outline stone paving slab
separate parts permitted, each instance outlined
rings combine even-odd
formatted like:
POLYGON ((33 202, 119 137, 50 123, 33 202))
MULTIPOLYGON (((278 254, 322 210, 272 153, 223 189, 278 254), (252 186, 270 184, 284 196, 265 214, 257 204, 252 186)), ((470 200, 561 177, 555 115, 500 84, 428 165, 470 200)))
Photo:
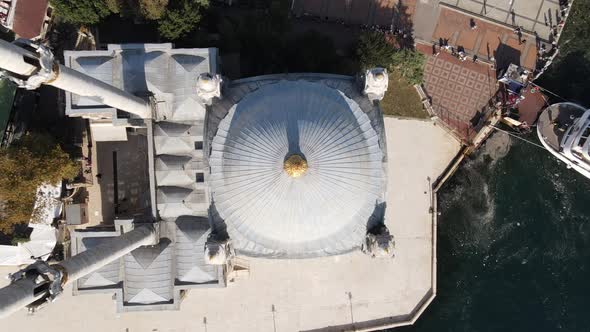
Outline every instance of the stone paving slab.
POLYGON ((432 37, 432 42, 438 42, 439 38, 448 39, 450 44, 456 48, 460 46, 464 47, 468 55, 476 55, 481 59, 486 59, 490 61, 497 60, 506 57, 514 58, 511 62, 517 63, 528 69, 534 69, 536 65, 536 59, 537 51, 535 38, 524 34, 519 45, 518 38, 513 30, 475 18, 469 15, 446 8, 442 8, 439 17, 437 25, 432 37), (472 18, 476 25, 476 29, 471 29, 470 22, 472 18), (501 46, 506 45, 513 49, 510 50, 501 46))
POLYGON ((540 37, 548 41, 550 40, 550 31, 548 28, 556 24, 560 21, 559 2, 552 0, 454 0, 441 0, 441 2, 496 21, 505 24, 510 27, 515 26, 521 26, 530 31, 536 31, 540 37))
POLYGON ((89 201, 88 207, 89 219, 89 226, 103 223, 112 224, 115 217, 115 194, 113 152, 117 155, 117 191, 119 204, 117 208, 120 215, 144 214, 149 213, 149 194, 147 140, 146 135, 128 135, 128 141, 122 142, 93 142, 92 157, 93 162, 92 173, 94 184, 87 188, 89 201), (100 179, 96 175, 100 173, 100 179))

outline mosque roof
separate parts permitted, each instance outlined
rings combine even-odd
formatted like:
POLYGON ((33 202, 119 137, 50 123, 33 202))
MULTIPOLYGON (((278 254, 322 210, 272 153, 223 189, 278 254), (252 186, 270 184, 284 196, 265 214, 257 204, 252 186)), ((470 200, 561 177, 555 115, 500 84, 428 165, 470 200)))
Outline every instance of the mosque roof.
MULTIPOLYGON (((193 288, 218 287, 225 285, 221 267, 207 264, 204 255, 204 246, 211 229, 207 217, 181 216, 163 221, 160 242, 156 245, 139 247, 128 254, 79 279, 74 283, 75 293, 115 293, 119 311, 166 310, 178 309, 181 297, 180 292, 193 288)), ((95 247, 120 235, 118 227, 108 228, 102 227, 92 227, 73 233, 72 252, 76 254, 95 247)))
MULTIPOLYGON (((217 50, 213 48, 197 49, 173 49, 171 44, 109 44, 107 50, 84 51, 64 51, 65 65, 109 84, 134 94, 144 95, 150 91, 158 104, 156 120, 194 122, 204 119, 205 108, 198 100, 196 93, 197 78, 199 74, 216 71, 217 50)), ((96 113, 98 108, 113 111, 111 107, 102 104, 101 100, 66 93, 66 113, 70 115, 79 114, 90 111, 96 113)))
POLYGON ((340 91, 323 84, 306 81, 283 81, 266 85, 247 95, 232 107, 219 124, 217 132, 211 144, 209 184, 215 208, 236 248, 246 254, 285 257, 306 257, 347 252, 359 247, 366 234, 367 223, 382 200, 384 191, 383 155, 379 137, 369 118, 356 102, 340 91), (286 160, 293 155, 302 157, 306 164, 301 166, 302 174, 296 177, 286 170, 286 160))

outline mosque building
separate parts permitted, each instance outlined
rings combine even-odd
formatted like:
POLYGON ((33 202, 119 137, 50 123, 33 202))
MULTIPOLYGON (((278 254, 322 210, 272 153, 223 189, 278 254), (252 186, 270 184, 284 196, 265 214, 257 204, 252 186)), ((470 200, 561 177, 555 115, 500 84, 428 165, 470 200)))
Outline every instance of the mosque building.
POLYGON ((77 294, 103 292, 116 294, 117 311, 158 310, 178 309, 185 291, 196 288, 226 287, 234 272, 241 268, 237 262, 252 257, 275 259, 301 259, 344 254, 362 249, 370 255, 393 256, 393 241, 384 224, 387 156, 382 115, 377 103, 387 88, 387 72, 377 68, 357 77, 323 74, 281 74, 248 78, 231 81, 221 75, 217 49, 174 49, 171 44, 109 45, 107 50, 65 52, 65 63, 67 67, 149 101, 153 119, 146 117, 144 108, 129 111, 109 105, 99 98, 66 92, 66 115, 88 119, 94 140, 98 142, 123 141, 132 133, 139 133, 148 139, 151 215, 118 216, 111 226, 90 227, 73 233, 72 255, 79 254, 123 233, 139 218, 158 221, 159 241, 156 245, 138 248, 75 282, 73 291, 77 294))

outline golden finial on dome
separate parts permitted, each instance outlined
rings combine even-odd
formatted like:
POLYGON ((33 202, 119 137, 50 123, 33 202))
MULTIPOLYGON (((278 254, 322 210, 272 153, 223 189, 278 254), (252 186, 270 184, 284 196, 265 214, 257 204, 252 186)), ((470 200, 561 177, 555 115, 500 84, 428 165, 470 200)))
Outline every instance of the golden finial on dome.
POLYGON ((293 154, 286 159, 283 167, 289 176, 293 178, 297 178, 305 174, 308 168, 307 161, 301 156, 297 154, 293 154))

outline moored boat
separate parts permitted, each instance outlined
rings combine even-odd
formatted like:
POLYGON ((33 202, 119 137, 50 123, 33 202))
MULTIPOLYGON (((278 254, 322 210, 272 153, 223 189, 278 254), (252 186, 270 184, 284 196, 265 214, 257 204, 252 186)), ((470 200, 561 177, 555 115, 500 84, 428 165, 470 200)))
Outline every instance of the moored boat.
POLYGON ((590 178, 590 140, 588 140, 590 133, 590 111, 574 103, 557 103, 546 108, 540 115, 537 124, 537 133, 540 140, 545 148, 560 160, 564 162, 568 168, 572 168, 588 178, 590 178))

